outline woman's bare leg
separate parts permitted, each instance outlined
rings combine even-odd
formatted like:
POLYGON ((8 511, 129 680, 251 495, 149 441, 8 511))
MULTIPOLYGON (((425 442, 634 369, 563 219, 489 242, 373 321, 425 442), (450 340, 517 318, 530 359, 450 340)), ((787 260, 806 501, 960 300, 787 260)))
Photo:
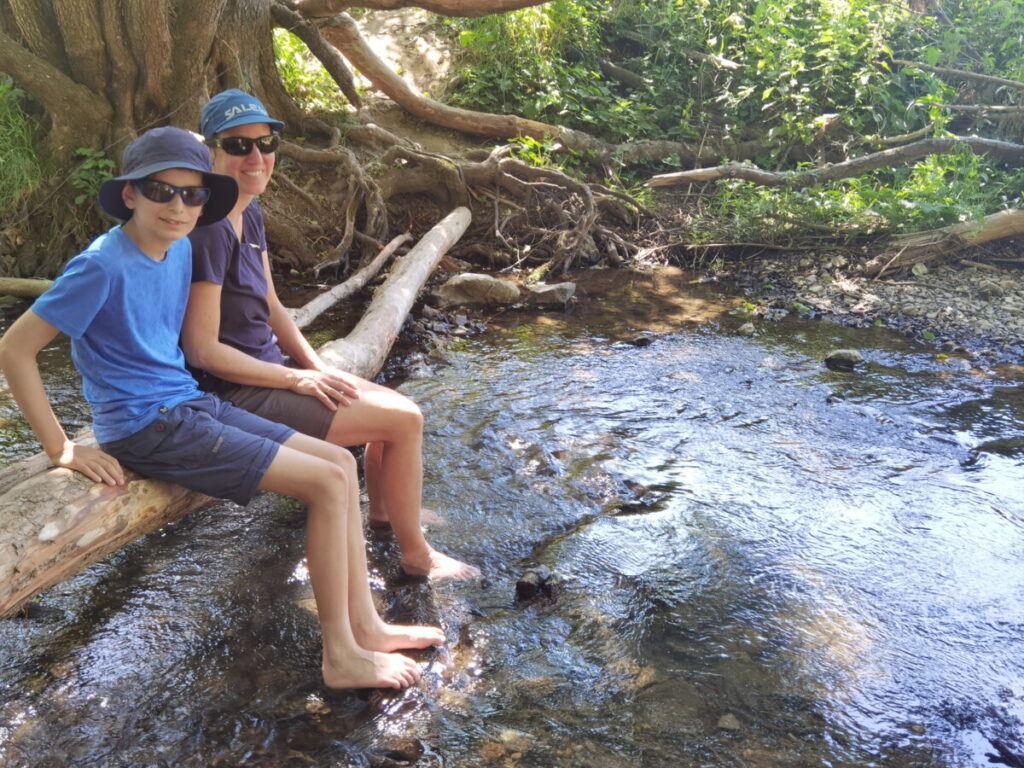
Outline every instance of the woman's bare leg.
MULTIPOLYGON (((357 643, 362 647, 371 650, 389 652, 402 649, 421 648, 443 644, 445 640, 444 632, 438 627, 389 624, 382 620, 373 601, 367 578, 366 550, 362 530, 362 523, 360 514, 349 514, 348 521, 349 610, 353 634, 357 643)), ((351 508, 358 510, 358 486, 354 482, 349 486, 351 508)))
MULTIPOLYGON (((308 505, 307 543, 307 559, 323 637, 323 675, 325 684, 331 688, 406 687, 418 681, 422 673, 414 661, 400 654, 364 649, 355 641, 350 618, 349 515, 355 472, 355 461, 347 451, 303 435, 295 435, 283 445, 260 483, 260 488, 301 499, 308 505)), ((364 568, 360 581, 365 585, 367 576, 364 568)))
POLYGON ((393 390, 360 380, 360 397, 349 405, 338 409, 326 438, 332 444, 344 446, 368 444, 364 465, 371 508, 371 520, 389 520, 399 545, 402 567, 408 574, 428 576, 434 579, 466 579, 479 575, 478 569, 434 550, 425 539, 421 525, 422 481, 422 413, 412 401, 393 390))

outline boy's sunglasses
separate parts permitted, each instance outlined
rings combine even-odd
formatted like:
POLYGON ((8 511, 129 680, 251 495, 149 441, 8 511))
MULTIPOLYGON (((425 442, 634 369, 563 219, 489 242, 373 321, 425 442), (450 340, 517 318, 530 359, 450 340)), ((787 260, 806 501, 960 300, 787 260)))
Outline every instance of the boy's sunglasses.
POLYGON ((179 195, 185 205, 194 207, 204 205, 209 199, 211 195, 211 188, 203 186, 197 186, 179 187, 155 180, 149 179, 133 181, 133 184, 145 198, 157 203, 168 203, 172 201, 175 195, 179 195))
POLYGON ((254 144, 261 154, 270 154, 275 152, 278 148, 280 140, 279 134, 274 133, 254 139, 240 136, 208 139, 206 143, 210 146, 219 147, 231 156, 246 156, 251 154, 254 144))

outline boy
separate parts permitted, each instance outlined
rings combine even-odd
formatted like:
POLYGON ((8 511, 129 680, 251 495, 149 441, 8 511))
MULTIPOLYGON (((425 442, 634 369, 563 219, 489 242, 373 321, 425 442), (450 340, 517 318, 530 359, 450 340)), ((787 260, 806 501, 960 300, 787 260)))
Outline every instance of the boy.
POLYGON ((403 687, 416 683, 421 673, 414 661, 393 651, 441 644, 445 635, 435 627, 385 625, 376 612, 368 587, 354 460, 349 452, 253 415, 200 391, 185 367, 178 340, 191 280, 191 250, 187 237, 194 227, 219 221, 236 205, 238 187, 232 178, 212 173, 210 151, 190 132, 168 127, 151 130, 128 145, 123 156, 123 174, 102 184, 98 200, 107 214, 126 221, 95 240, 83 253, 71 260, 56 284, 13 324, 0 342, 0 361, 11 391, 53 463, 82 472, 94 481, 118 486, 124 483, 123 465, 148 477, 177 483, 195 491, 244 504, 260 489, 298 498, 308 505, 307 559, 323 635, 323 678, 332 688, 403 687), (83 391, 93 410, 94 429, 100 450, 75 444, 66 437, 47 399, 35 357, 62 330, 72 338, 72 358, 83 378, 83 391))

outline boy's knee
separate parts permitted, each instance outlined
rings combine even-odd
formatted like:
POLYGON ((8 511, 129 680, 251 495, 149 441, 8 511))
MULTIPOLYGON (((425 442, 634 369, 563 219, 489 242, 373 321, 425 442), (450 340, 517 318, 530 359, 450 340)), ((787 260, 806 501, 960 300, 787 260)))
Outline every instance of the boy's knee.
POLYGON ((355 463, 348 451, 342 449, 337 461, 328 462, 322 472, 318 472, 317 483, 324 494, 330 498, 343 498, 349 484, 353 482, 355 476, 354 471, 355 463), (344 464, 346 455, 352 462, 352 471, 344 464))
POLYGON ((356 476, 357 472, 357 463, 355 458, 352 453, 348 449, 338 446, 333 446, 336 454, 333 463, 342 469, 346 476, 351 478, 356 476))

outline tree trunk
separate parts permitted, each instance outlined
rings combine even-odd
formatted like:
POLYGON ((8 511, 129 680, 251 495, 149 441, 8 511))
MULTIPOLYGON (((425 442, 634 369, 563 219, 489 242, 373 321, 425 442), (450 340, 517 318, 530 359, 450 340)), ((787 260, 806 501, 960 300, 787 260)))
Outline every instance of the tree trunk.
MULTIPOLYGON (((304 117, 285 92, 275 69, 272 36, 271 0, 152 0, 125 2, 118 0, 10 0, 10 13, 0 15, 0 71, 5 72, 42 105, 48 116, 47 150, 74 183, 76 149, 85 148, 103 152, 107 158, 118 162, 123 145, 151 126, 170 124, 196 131, 201 107, 213 93, 227 87, 245 87, 263 99, 270 110, 292 125, 301 125, 304 117)), ((75 242, 77 246, 109 225, 90 205, 74 205, 70 200, 82 191, 71 184, 39 190, 26 208, 60 216, 33 215, 22 222, 25 244, 15 252, 13 274, 20 276, 53 276, 59 272, 69 253, 52 243, 75 242)), ((87 183, 101 181, 86 171, 87 183)))
MULTIPOLYGON (((137 538, 151 532, 208 502, 209 498, 168 483, 146 479, 129 472, 127 484, 121 488, 90 483, 83 475, 69 470, 52 468, 45 455, 37 455, 0 471, 0 618, 9 616, 33 596, 66 579, 137 538)), ((327 361, 361 377, 372 378, 379 371, 416 297, 442 256, 461 236, 471 220, 468 209, 456 209, 425 236, 394 269, 390 277, 377 292, 364 318, 347 338, 329 343, 319 351, 327 361)), ((91 436, 76 438, 89 442, 91 436)))

